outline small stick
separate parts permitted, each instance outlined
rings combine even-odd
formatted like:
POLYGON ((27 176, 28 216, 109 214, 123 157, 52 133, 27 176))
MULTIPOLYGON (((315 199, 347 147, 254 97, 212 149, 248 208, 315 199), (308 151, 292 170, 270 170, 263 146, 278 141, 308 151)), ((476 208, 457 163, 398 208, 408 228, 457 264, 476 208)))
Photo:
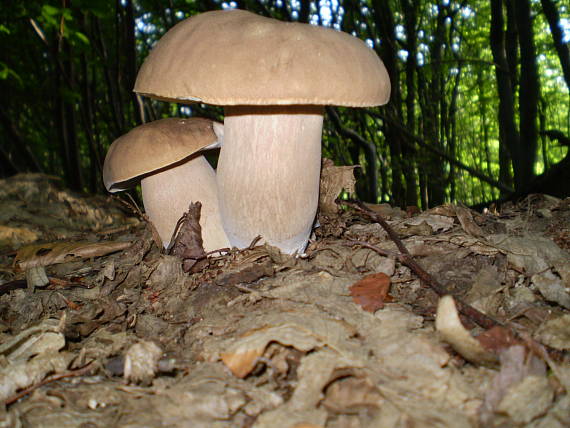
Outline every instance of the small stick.
MULTIPOLYGON (((434 278, 414 259, 397 234, 382 217, 367 207, 360 201, 349 200, 347 201, 343 200, 338 202, 349 206, 366 215, 385 229, 388 235, 400 250, 400 254, 396 254, 390 253, 375 246, 361 241, 351 241, 346 244, 358 245, 368 248, 384 256, 390 257, 394 257, 413 271, 419 278, 421 282, 426 284, 440 296, 451 294, 449 290, 434 278)), ((501 325, 501 323, 464 302, 459 298, 455 296, 454 297, 458 311, 480 326, 486 329, 501 325)))
MULTIPOLYGON (((361 201, 351 201, 337 200, 337 203, 345 204, 354 208, 358 211, 365 214, 374 221, 378 223, 384 228, 401 252, 400 254, 387 251, 369 243, 361 241, 349 241, 345 245, 356 245, 370 249, 383 256, 394 258, 411 269, 420 279, 420 281, 428 285, 440 296, 451 294, 446 288, 436 280, 414 259, 396 233, 384 219, 379 215, 365 206, 361 201)), ((479 311, 461 300, 461 299, 453 295, 458 311, 462 314, 467 317, 480 326, 487 329, 497 326, 506 328, 513 333, 516 337, 521 338, 526 342, 527 346, 532 352, 546 360, 550 365, 550 357, 559 360, 563 358, 564 352, 539 343, 533 339, 524 332, 519 332, 511 327, 507 327, 498 321, 479 311)))
POLYGON ((6 399, 3 403, 7 406, 17 401, 21 398, 27 395, 36 389, 42 386, 55 381, 66 378, 72 377, 76 377, 81 376, 89 372, 92 368, 94 361, 92 361, 84 366, 78 369, 58 374, 54 374, 35 384, 28 387, 6 399))

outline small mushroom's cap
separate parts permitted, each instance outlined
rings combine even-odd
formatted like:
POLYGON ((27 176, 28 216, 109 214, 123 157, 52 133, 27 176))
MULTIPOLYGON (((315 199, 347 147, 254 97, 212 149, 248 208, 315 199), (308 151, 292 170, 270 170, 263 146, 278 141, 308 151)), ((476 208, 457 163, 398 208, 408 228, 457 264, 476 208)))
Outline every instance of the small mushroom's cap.
POLYGON ((201 118, 190 118, 186 119, 174 118, 168 118, 147 123, 139 126, 114 141, 111 145, 106 156, 103 169, 103 179, 106 189, 111 192, 121 191, 133 186, 137 180, 156 171, 182 161, 199 151, 206 148, 215 148, 218 140, 213 128, 214 121, 201 118))
POLYGON ((360 107, 386 104, 390 95, 390 81, 385 66, 375 52, 361 40, 346 33, 307 24, 284 22, 240 10, 224 10, 199 14, 177 24, 162 37, 143 63, 136 80, 134 91, 153 98, 176 102, 201 102, 218 105, 277 105, 300 104, 333 105, 360 107))

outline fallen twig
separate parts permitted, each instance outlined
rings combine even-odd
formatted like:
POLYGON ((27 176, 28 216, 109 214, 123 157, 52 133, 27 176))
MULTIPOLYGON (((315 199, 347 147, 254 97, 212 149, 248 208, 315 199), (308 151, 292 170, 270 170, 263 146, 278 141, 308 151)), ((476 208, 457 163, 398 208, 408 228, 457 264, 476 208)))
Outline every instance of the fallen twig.
MULTIPOLYGON (((421 282, 427 285, 440 296, 449 295, 454 295, 449 290, 429 274, 413 257, 409 252, 397 234, 385 220, 379 215, 364 205, 361 201, 353 200, 337 200, 338 203, 347 205, 368 216, 370 219, 379 224, 385 229, 388 235, 394 242, 400 251, 400 253, 395 253, 387 251, 369 243, 361 241, 349 241, 344 245, 365 247, 370 249, 385 257, 392 257, 412 270, 419 278, 421 282)), ((545 359, 549 356, 555 360, 559 360, 563 358, 565 353, 537 342, 526 334, 519 332, 512 327, 506 326, 502 323, 472 307, 456 296, 453 296, 458 311, 481 327, 488 329, 496 326, 500 326, 506 328, 513 333, 515 337, 521 338, 526 342, 528 350, 545 359)))
POLYGON ((94 361, 92 361, 84 366, 78 369, 69 371, 62 373, 52 375, 37 383, 26 388, 6 399, 3 403, 7 406, 12 404, 30 393, 36 389, 42 386, 52 382, 66 378, 72 377, 76 377, 81 376, 89 372, 92 368, 94 361))
MULTIPOLYGON (((350 241, 345 245, 359 245, 370 249, 384 256, 390 257, 394 257, 403 264, 410 268, 419 278, 421 282, 427 285, 440 296, 449 295, 453 294, 449 290, 434 278, 417 262, 409 252, 397 234, 382 217, 367 207, 362 202, 353 200, 345 201, 338 201, 349 206, 364 214, 382 226, 386 231, 388 235, 396 245, 400 252, 399 254, 390 253, 371 244, 360 241, 350 241)), ((457 308, 459 312, 483 328, 488 329, 503 324, 498 321, 481 312, 464 302, 459 298, 454 296, 457 308)))

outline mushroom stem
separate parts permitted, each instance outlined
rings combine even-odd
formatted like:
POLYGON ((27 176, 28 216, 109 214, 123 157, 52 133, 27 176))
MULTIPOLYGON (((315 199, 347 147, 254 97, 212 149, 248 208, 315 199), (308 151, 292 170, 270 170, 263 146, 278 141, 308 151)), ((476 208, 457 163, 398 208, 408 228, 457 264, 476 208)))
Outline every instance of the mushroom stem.
POLYGON ((178 219, 188 210, 190 202, 200 201, 202 205, 200 221, 204 250, 209 251, 228 247, 229 243, 222 226, 218 205, 217 185, 215 172, 203 155, 199 155, 183 163, 145 177, 141 181, 142 196, 146 213, 156 228, 165 248, 168 247, 178 219))
POLYGON ((224 133, 224 145, 221 151, 217 171, 218 191, 223 225, 231 244, 240 248, 247 247, 256 236, 261 235, 265 241, 280 248, 284 253, 304 252, 317 211, 321 160, 321 137, 324 110, 322 106, 304 105, 284 106, 234 106, 225 108, 224 133))

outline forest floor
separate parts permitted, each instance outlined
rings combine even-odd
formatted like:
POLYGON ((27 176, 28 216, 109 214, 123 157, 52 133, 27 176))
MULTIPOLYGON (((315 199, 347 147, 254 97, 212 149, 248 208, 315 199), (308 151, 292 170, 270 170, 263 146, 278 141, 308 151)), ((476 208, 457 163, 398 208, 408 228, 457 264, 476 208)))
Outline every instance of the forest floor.
POLYGON ((160 252, 144 222, 134 218, 116 198, 77 196, 59 187, 56 180, 42 175, 21 175, 0 181, 0 398, 0 427, 337 427, 570 427, 570 201, 534 194, 497 212, 476 213, 464 207, 448 205, 413 215, 385 205, 346 208, 326 217, 321 217, 305 256, 287 256, 267 245, 208 257, 184 273, 180 258, 160 252), (402 240, 396 244, 376 220, 380 213, 402 240), (455 307, 482 311, 458 316, 455 307), (439 297, 434 288, 457 299, 439 297))

